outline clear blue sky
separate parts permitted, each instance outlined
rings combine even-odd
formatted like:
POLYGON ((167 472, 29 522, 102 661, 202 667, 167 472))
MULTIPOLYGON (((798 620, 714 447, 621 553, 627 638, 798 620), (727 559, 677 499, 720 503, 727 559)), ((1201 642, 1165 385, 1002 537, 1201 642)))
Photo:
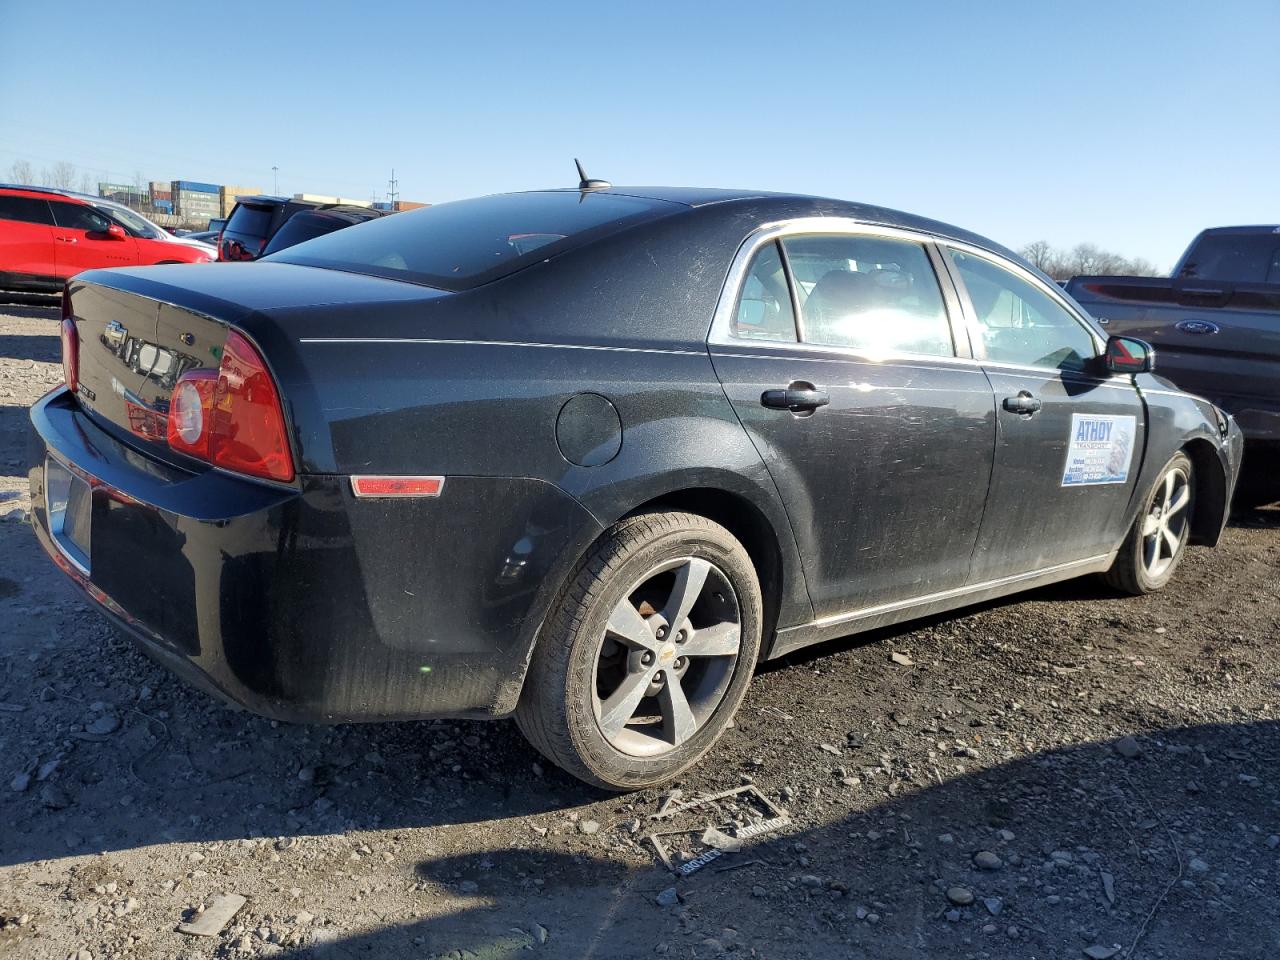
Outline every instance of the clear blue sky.
POLYGON ((0 178, 22 157, 38 169, 64 159, 100 178, 186 179, 272 187, 271 165, 278 165, 280 191, 381 195, 394 165, 403 198, 441 201, 482 193, 572 184, 572 156, 582 156, 590 174, 622 184, 666 183, 792 190, 869 201, 952 221, 1014 246, 1039 238, 1061 245, 1087 240, 1167 268, 1202 225, 1280 221, 1280 0, 1217 0, 1213 2, 845 2, 449 3, 218 2, 206 4, 0 0, 0 178))

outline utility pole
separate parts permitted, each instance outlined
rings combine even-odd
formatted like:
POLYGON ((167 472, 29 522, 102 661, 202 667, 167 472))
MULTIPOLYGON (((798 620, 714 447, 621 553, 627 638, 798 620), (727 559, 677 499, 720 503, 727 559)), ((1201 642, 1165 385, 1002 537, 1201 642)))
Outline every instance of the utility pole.
POLYGON ((391 178, 388 183, 388 191, 387 196, 394 209, 395 202, 399 199, 398 185, 398 181, 395 176, 395 171, 392 167, 391 174, 391 178))
POLYGON ((279 195, 278 186, 278 166, 274 165, 271 168, 273 172, 273 195, 279 195))

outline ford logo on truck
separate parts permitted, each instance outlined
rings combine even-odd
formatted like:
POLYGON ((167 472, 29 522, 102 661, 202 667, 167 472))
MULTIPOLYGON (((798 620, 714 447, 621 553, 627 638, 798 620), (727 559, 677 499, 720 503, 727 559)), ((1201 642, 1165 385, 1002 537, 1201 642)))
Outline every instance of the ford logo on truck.
POLYGON ((1218 325, 1212 322, 1205 320, 1193 319, 1181 320, 1174 325, 1176 329, 1185 333, 1199 335, 1217 334, 1220 329, 1218 325))

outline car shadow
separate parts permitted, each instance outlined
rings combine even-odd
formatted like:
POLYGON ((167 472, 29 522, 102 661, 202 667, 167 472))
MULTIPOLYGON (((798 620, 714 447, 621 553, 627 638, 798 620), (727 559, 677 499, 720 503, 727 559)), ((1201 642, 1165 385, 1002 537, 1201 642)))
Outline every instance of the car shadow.
POLYGON ((1017 606, 1032 601, 1055 603, 1083 602, 1126 598, 1123 594, 1106 585, 1098 576, 1085 576, 924 616, 807 646, 760 664, 756 671, 766 673, 820 659, 841 651, 879 644, 927 630, 983 612, 1017 606))
POLYGON ((0 314, 17 317, 36 319, 59 319, 60 311, 60 298, 32 295, 0 294, 0 314))
MULTIPOLYGON (((414 889, 422 919, 381 925, 279 953, 288 959, 364 957, 510 957, 529 947, 564 959, 738 955, 776 958, 1041 957, 1117 956, 1251 958, 1266 955, 1280 933, 1272 906, 1278 877, 1275 809, 1280 787, 1267 773, 1280 751, 1280 723, 1268 721, 1161 729, 1129 743, 1105 742, 1023 754, 996 766, 942 779, 922 770, 882 774, 856 789, 880 798, 845 815, 813 796, 792 799, 793 830, 760 840, 684 879, 632 856, 580 855, 501 845, 464 856, 441 855, 416 864, 414 889), (679 901, 663 907, 656 897, 673 886, 679 901), (995 854, 979 867, 975 853, 995 854)), ((868 769, 884 767, 876 757, 859 758, 868 769)))
POLYGON ((51 326, 49 335, 0 335, 0 358, 55 363, 59 363, 61 359, 61 346, 58 334, 57 324, 51 326))

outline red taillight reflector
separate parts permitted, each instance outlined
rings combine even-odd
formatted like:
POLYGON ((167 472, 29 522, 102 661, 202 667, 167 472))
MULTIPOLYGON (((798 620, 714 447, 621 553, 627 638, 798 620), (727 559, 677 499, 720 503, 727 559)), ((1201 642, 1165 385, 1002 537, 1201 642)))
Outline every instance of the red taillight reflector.
POLYGON ((260 355, 245 337, 232 330, 226 338, 218 371, 203 369, 182 374, 171 395, 165 436, 172 448, 233 471, 282 482, 292 481, 295 474, 281 401, 273 379, 260 355))
MULTIPOLYGON (((77 329, 74 320, 65 315, 60 327, 61 353, 64 381, 67 387, 73 394, 77 391, 78 383, 78 363, 79 341, 77 329)), ((64 304, 69 300, 64 292, 64 304)), ((64 305, 64 315, 69 313, 64 305)))
POLYGON ((352 491, 357 497, 366 498, 414 497, 435 497, 440 495, 444 484, 444 476, 382 476, 352 475, 351 480, 352 491))
POLYGON ((203 459, 209 459, 209 427, 218 380, 218 373, 212 370, 203 369, 185 374, 177 383, 171 395, 166 434, 170 448, 203 459))

